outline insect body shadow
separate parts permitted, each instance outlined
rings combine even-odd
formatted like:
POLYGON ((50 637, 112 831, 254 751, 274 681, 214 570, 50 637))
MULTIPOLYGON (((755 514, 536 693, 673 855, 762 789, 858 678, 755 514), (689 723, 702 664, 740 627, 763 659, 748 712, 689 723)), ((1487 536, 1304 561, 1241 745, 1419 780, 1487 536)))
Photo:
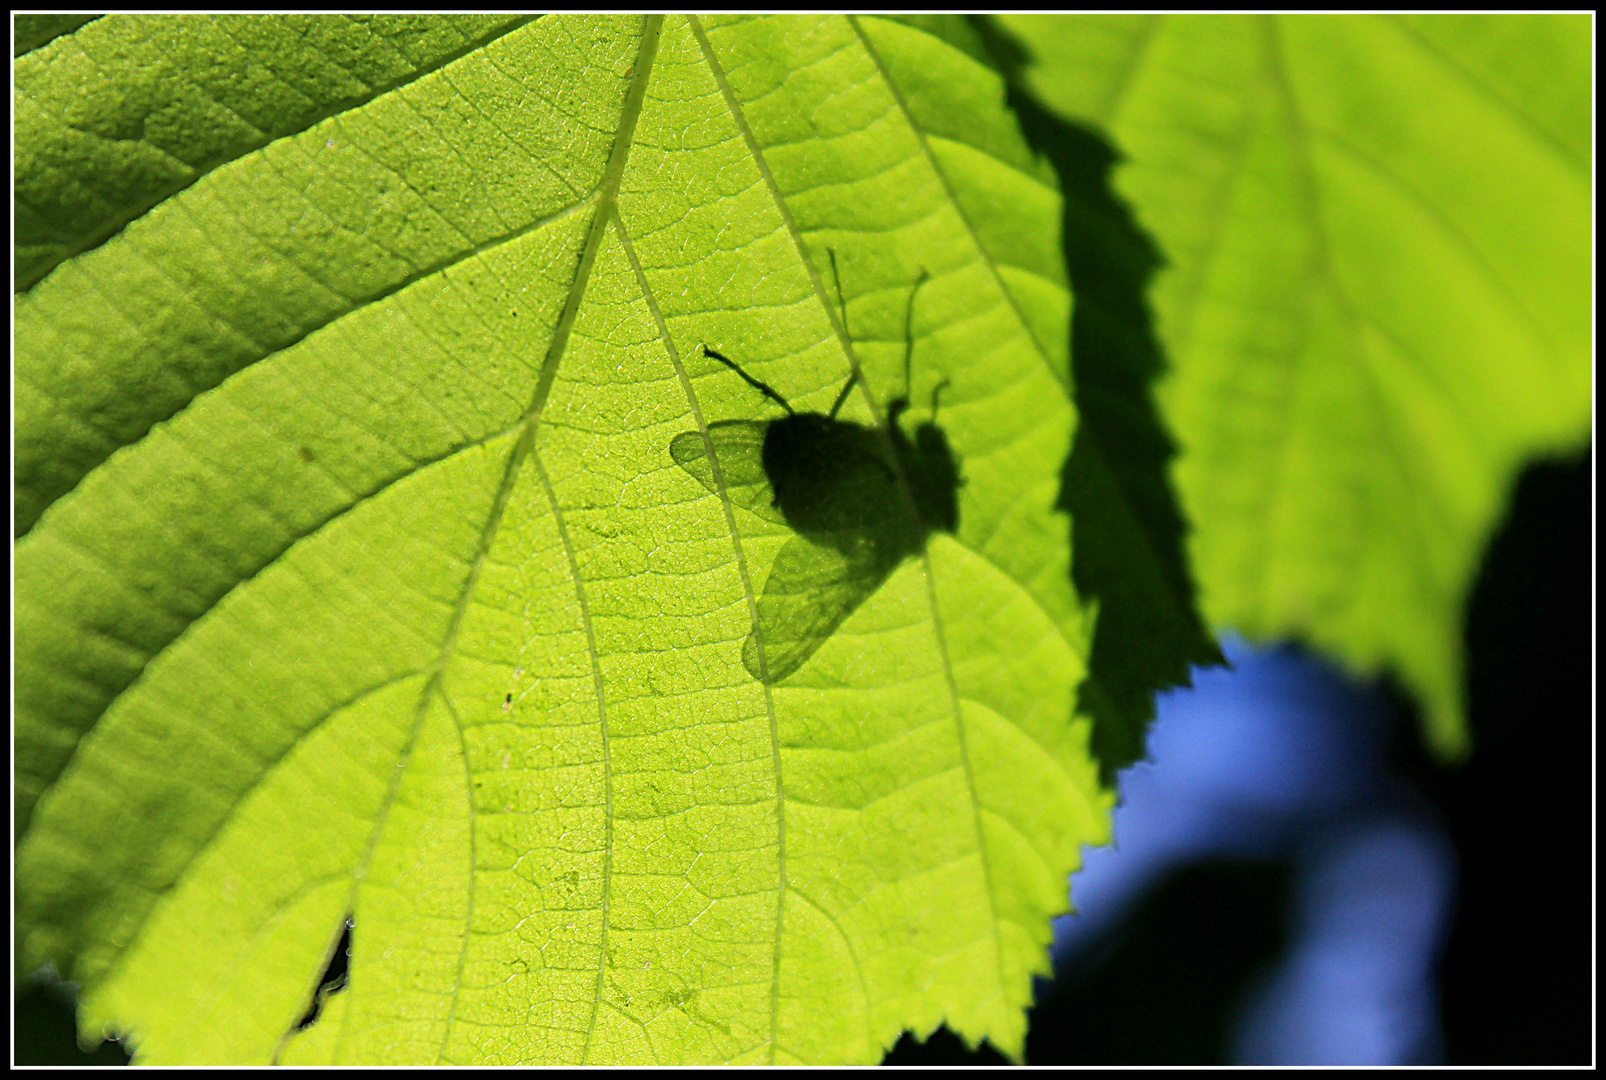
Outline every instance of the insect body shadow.
POLYGON ((957 531, 960 476, 957 458, 935 418, 940 388, 932 395, 932 419, 918 425, 911 439, 899 420, 910 407, 907 384, 912 337, 906 350, 906 392, 888 403, 886 428, 880 429, 836 417, 856 378, 849 380, 829 413, 796 412, 782 395, 715 350, 704 347, 705 355, 728 366, 787 413, 771 421, 728 420, 709 424, 707 433, 686 431, 670 441, 671 458, 712 492, 723 490, 732 503, 788 526, 795 534, 779 551, 757 602, 757 623, 743 647, 744 666, 755 679, 774 684, 792 675, 891 574, 905 557, 922 554, 931 531, 957 531))

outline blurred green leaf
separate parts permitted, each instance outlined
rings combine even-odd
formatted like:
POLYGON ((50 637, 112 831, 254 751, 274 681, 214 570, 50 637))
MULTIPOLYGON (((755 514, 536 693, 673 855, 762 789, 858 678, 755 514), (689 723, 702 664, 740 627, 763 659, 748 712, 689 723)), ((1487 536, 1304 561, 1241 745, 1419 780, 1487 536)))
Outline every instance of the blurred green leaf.
POLYGON ((102 15, 92 14, 19 14, 13 16, 14 56, 20 56, 44 45, 62 35, 70 33, 102 15))
POLYGON ((1259 16, 1018 16, 1000 20, 1032 54, 1026 84, 1061 116, 1106 132, 1126 158, 1116 182, 1170 262, 1154 293, 1160 333, 1174 370, 1161 401, 1184 450, 1174 472, 1193 530, 1192 555, 1209 620, 1259 638, 1301 636, 1366 674, 1392 667, 1422 700, 1428 740, 1446 756, 1465 751, 1460 628, 1471 580, 1519 466, 1532 456, 1577 447, 1591 433, 1591 15, 1259 16))
MULTIPOLYGON (((18 399, 19 500, 39 516, 16 544, 18 939, 24 969, 49 961, 80 985, 85 1029, 123 1031, 146 1063, 873 1062, 904 1028, 950 1027, 1019 1055, 1032 985, 1081 845, 1106 840, 1110 806, 1073 705, 1091 626, 1070 585, 1069 528, 1054 502, 1072 437, 1057 189, 1021 139, 998 75, 932 34, 878 19, 547 17, 502 31, 450 62, 418 61, 389 88, 360 87, 206 163, 112 236, 73 254, 17 299, 18 399), (790 530, 705 489, 669 456, 673 437, 721 419, 773 419, 777 409, 697 348, 715 344, 804 409, 825 410, 857 369, 844 417, 877 426, 904 384, 906 298, 924 270, 911 336, 916 419, 944 381, 938 420, 962 467, 958 528, 902 563, 793 676, 767 687, 742 666, 757 593, 790 530), (353 918, 350 982, 297 1034, 348 914, 353 918), (827 248, 840 260, 845 312, 829 287, 827 248)), ((43 86, 87 30, 27 57, 43 86)), ((146 39, 153 20, 111 16, 93 26, 146 39)), ((236 50, 215 62, 245 82, 261 58, 236 50)), ((110 76, 137 96, 143 74, 110 76)))

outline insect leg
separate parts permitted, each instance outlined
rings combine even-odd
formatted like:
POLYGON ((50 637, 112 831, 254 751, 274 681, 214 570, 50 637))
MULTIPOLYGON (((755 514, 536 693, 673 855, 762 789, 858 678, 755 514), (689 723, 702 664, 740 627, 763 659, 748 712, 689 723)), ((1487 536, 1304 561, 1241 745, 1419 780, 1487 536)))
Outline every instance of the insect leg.
MULTIPOLYGON (((851 338, 836 256, 834 248, 827 247, 827 251, 831 267, 842 320, 844 333, 851 338)), ((859 376, 858 371, 854 370, 835 401, 828 415, 834 420, 859 376)))
POLYGON ((828 415, 834 419, 847 398, 849 393, 857 381, 859 374, 855 371, 839 393, 828 415))
POLYGON ((705 356, 723 363, 734 371, 750 385, 772 400, 779 404, 789 415, 795 412, 782 395, 769 385, 749 375, 738 365, 720 353, 703 344, 702 349, 705 356))
POLYGON ((847 314, 841 285, 836 256, 834 249, 828 247, 827 251, 831 267, 843 324, 844 333, 851 342, 852 336, 848 324, 847 314))
POLYGON ((913 344, 912 329, 912 318, 915 298, 920 286, 930 277, 923 267, 910 292, 906 308, 905 330, 906 346, 904 361, 905 373, 905 396, 906 400, 912 393, 911 373, 913 344))

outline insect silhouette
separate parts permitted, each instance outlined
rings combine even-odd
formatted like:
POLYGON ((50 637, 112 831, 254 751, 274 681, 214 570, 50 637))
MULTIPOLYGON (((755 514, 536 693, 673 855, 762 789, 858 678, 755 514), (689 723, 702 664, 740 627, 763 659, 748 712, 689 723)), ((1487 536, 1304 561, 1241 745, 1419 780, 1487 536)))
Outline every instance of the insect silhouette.
MULTIPOLYGON (((918 425, 911 440, 899 420, 910 407, 913 302, 926 277, 923 271, 910 290, 905 319, 904 393, 888 402, 884 429, 837 418, 859 375, 855 370, 828 413, 796 411, 781 393, 720 353, 703 345, 704 355, 728 367, 786 413, 769 421, 727 420, 708 424, 707 435, 694 430, 676 435, 669 446, 672 459, 710 491, 719 493, 721 479, 730 502, 790 527, 795 533, 779 551, 757 602, 757 622, 743 646, 743 664, 754 679, 773 684, 791 676, 890 575, 905 557, 922 553, 932 530, 954 533, 958 525, 957 489, 962 485, 956 455, 935 420, 942 383, 932 391, 932 419, 918 425)), ((845 330, 846 314, 834 251, 828 251, 845 330)))

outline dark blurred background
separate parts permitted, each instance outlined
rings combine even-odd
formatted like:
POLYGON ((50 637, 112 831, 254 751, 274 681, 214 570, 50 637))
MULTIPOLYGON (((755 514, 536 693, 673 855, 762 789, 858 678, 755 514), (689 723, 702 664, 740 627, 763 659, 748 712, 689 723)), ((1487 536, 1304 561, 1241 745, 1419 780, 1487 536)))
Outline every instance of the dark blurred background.
MULTIPOLYGON (((1506 521, 1490 543, 1465 625, 1473 756, 1462 769, 1443 769, 1423 751, 1414 707, 1392 684, 1361 686, 1297 649, 1257 651, 1227 639, 1233 671, 1196 670, 1196 689, 1162 696, 1148 760, 1122 772, 1115 848, 1090 851, 1071 888, 1079 912, 1056 925, 1056 980, 1041 983, 1026 1048, 1029 1064, 1316 1063, 1498 1065, 1589 1064, 1593 1059, 1593 939, 1592 472, 1589 452, 1567 460, 1534 464, 1522 476, 1506 521)), ((923 1043, 905 1034, 886 1064, 1002 1063, 989 1045, 971 1053, 945 1028, 923 1043)))
MULTIPOLYGON (((1390 685, 1360 686, 1298 649, 1257 650, 1228 639, 1233 668, 1197 671, 1196 688, 1163 697, 1147 760, 1123 772, 1116 848, 1092 851, 1073 883, 1079 912, 1056 925, 1056 980, 1040 984, 1026 1056, 1032 1064, 1303 1063, 1589 1064, 1592 1060, 1592 919, 1593 797, 1591 459, 1587 455, 1528 468, 1475 586, 1466 629, 1473 756, 1464 768, 1445 770, 1424 755, 1412 706, 1390 685)), ((13 1060, 18 1064, 114 1064, 127 1059, 114 1042, 85 1054, 75 1043, 71 995, 61 988, 26 981, 17 987, 13 1060)), ((886 1058, 887 1064, 1002 1063, 989 1046, 972 1052, 944 1028, 922 1043, 906 1035, 886 1058)))

